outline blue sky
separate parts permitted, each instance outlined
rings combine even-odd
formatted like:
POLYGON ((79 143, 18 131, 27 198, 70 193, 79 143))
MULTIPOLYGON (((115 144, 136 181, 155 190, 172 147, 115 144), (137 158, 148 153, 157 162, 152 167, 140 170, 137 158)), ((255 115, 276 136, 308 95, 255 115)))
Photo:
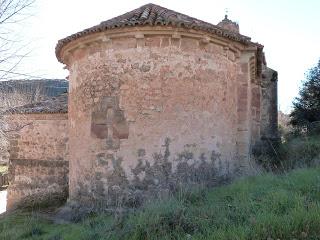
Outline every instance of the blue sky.
MULTIPOLYGON (((225 8, 229 8, 229 18, 239 23, 241 33, 251 37, 253 41, 264 44, 268 66, 278 71, 279 75, 279 106, 281 110, 286 112, 290 111, 292 100, 298 93, 299 86, 304 78, 304 73, 316 63, 320 57, 320 0, 267 0, 237 0, 224 0, 220 1, 210 0, 154 0, 153 3, 172 9, 215 24, 224 18, 225 8)), ((34 15, 24 26, 22 31, 26 41, 32 42, 30 47, 32 51, 29 57, 20 68, 35 76, 40 76, 48 78, 64 78, 69 74, 63 69, 63 65, 57 62, 54 52, 55 45, 58 40, 83 29, 94 25, 150 2, 142 0, 120 0, 116 1, 96 0, 85 1, 81 0, 57 0, 53 1, 43 0, 37 0, 36 5, 33 10, 34 15)))

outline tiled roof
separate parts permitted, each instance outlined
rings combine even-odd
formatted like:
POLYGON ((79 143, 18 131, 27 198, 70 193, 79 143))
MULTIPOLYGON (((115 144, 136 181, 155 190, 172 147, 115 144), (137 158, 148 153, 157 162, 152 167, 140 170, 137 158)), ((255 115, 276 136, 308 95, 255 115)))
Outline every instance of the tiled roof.
POLYGON ((151 26, 164 25, 168 25, 192 29, 200 30, 218 35, 219 36, 243 43, 249 44, 251 39, 238 33, 226 30, 216 25, 211 24, 174 11, 165 8, 151 3, 143 6, 134 10, 119 16, 106 21, 102 22, 98 25, 92 27, 79 32, 60 40, 59 41, 56 47, 56 55, 59 61, 61 61, 60 52, 63 46, 72 41, 81 37, 86 36, 93 33, 102 32, 110 29, 127 27, 134 26, 142 26, 147 25, 151 26))
POLYGON ((6 111, 7 114, 32 114, 37 113, 35 114, 44 113, 67 113, 68 111, 68 95, 69 94, 65 93, 55 97, 46 99, 46 100, 17 107, 11 108, 6 111))

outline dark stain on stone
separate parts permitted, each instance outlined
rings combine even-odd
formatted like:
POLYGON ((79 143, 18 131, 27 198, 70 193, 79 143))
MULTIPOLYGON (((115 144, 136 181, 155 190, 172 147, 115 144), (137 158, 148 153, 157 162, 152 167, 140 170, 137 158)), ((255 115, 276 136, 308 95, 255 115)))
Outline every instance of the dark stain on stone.
POLYGON ((170 155, 169 146, 170 146, 170 142, 171 142, 170 138, 166 138, 165 140, 165 144, 164 145, 165 149, 164 160, 165 160, 167 161, 170 155))
POLYGON ((96 180, 101 180, 102 176, 102 173, 100 172, 96 172, 95 175, 96 180))
MULTIPOLYGON (((162 147, 162 151, 152 153, 152 161, 146 158, 146 150, 141 148, 137 150, 138 157, 136 166, 130 170, 134 178, 129 182, 128 177, 122 166, 123 158, 116 158, 113 156, 109 162, 109 166, 114 169, 110 172, 96 173, 94 176, 96 184, 92 190, 94 193, 94 198, 92 202, 100 202, 105 208, 118 206, 125 207, 138 207, 147 199, 167 196, 171 193, 177 192, 181 187, 185 186, 189 187, 196 186, 214 186, 229 180, 229 176, 225 176, 218 172, 223 170, 220 154, 213 151, 208 155, 202 153, 197 160, 195 156, 191 151, 186 150, 177 155, 177 157, 171 156, 170 148, 171 138, 166 138, 162 147)), ((88 186, 83 186, 82 189, 89 189, 88 186)), ((88 191, 87 196, 93 196, 88 191)))
POLYGON ((112 163, 114 170, 113 169, 113 174, 107 177, 108 181, 109 182, 113 185, 125 186, 128 185, 128 180, 127 180, 125 172, 121 165, 121 164, 123 160, 122 158, 116 158, 118 159, 113 158, 112 163))
POLYGON ((138 175, 145 171, 146 168, 142 161, 142 159, 138 159, 138 163, 136 167, 131 170, 137 180, 138 178, 139 180, 138 175))
POLYGON ((139 197, 144 196, 142 199, 152 196, 157 197, 165 192, 175 192, 182 186, 194 186, 198 185, 205 186, 213 186, 229 180, 229 176, 222 176, 218 171, 223 171, 220 155, 213 150, 208 158, 203 152, 197 160, 192 152, 186 151, 180 153, 176 159, 169 159, 170 155, 170 144, 171 140, 167 138, 163 146, 165 149, 164 154, 160 153, 153 153, 154 164, 151 165, 148 161, 139 159, 136 167, 132 169, 132 171, 134 178, 131 189, 139 189, 139 197), (177 163, 175 171, 173 171, 173 163, 177 163), (188 161, 193 159, 195 160, 193 164, 189 164, 188 161), (139 178, 142 174, 144 175, 143 179, 139 178), (220 162, 219 166, 217 168, 217 162, 220 162))
POLYGON ((102 181, 98 180, 97 182, 96 180, 96 191, 101 194, 104 195, 103 192, 104 194, 104 185, 102 181))
POLYGON ((196 147, 196 144, 194 143, 192 144, 185 144, 184 146, 188 148, 191 147, 196 147))
POLYGON ((138 69, 139 67, 139 63, 133 63, 132 65, 131 63, 131 68, 134 69, 138 69))
POLYGON ((211 156, 210 157, 211 161, 215 161, 219 159, 220 159, 221 156, 222 155, 217 153, 213 150, 212 149, 211 156))
POLYGON ((107 154, 106 157, 107 159, 111 159, 112 161, 113 157, 114 159, 113 154, 107 154))
POLYGON ((151 66, 146 64, 144 64, 140 67, 140 71, 145 72, 149 72, 151 68, 151 66))
POLYGON ((191 152, 187 150, 184 151, 178 154, 178 160, 181 161, 186 160, 190 160, 194 158, 194 154, 191 152))
POLYGON ((138 152, 138 157, 144 157, 146 153, 145 150, 146 149, 138 149, 137 154, 138 152))
POLYGON ((97 161, 98 165, 105 166, 109 165, 108 164, 108 162, 105 154, 104 153, 101 153, 97 154, 97 161))

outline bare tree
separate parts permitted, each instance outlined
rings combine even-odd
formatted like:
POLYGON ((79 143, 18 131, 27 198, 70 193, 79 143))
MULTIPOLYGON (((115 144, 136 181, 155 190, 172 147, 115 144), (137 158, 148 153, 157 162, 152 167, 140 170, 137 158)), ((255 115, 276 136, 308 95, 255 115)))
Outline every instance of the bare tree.
MULTIPOLYGON (((23 23, 31 16, 31 8, 36 0, 0 0, 0 81, 21 78, 29 78, 27 74, 20 72, 17 68, 22 61, 29 53, 29 51, 24 39, 20 32, 23 27, 23 23)), ((8 125, 5 120, 4 115, 7 109, 14 106, 18 100, 13 100, 13 98, 7 98, 3 95, 0 108, 0 162, 3 157, 5 157, 8 146, 8 139, 7 137, 8 125)))
POLYGON ((22 23, 30 16, 30 8, 34 5, 35 0, 0 0, 0 81, 7 80, 11 78, 24 77, 28 77, 28 75, 20 72, 16 71, 17 67, 28 54, 27 44, 24 43, 23 37, 19 35, 22 23))

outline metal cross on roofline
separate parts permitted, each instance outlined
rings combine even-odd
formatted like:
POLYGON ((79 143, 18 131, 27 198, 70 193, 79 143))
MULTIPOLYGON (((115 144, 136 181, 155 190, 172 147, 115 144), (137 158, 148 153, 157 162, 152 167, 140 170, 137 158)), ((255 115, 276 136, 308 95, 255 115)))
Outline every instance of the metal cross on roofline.
POLYGON ((225 8, 225 19, 228 19, 229 9, 230 8, 225 8))

